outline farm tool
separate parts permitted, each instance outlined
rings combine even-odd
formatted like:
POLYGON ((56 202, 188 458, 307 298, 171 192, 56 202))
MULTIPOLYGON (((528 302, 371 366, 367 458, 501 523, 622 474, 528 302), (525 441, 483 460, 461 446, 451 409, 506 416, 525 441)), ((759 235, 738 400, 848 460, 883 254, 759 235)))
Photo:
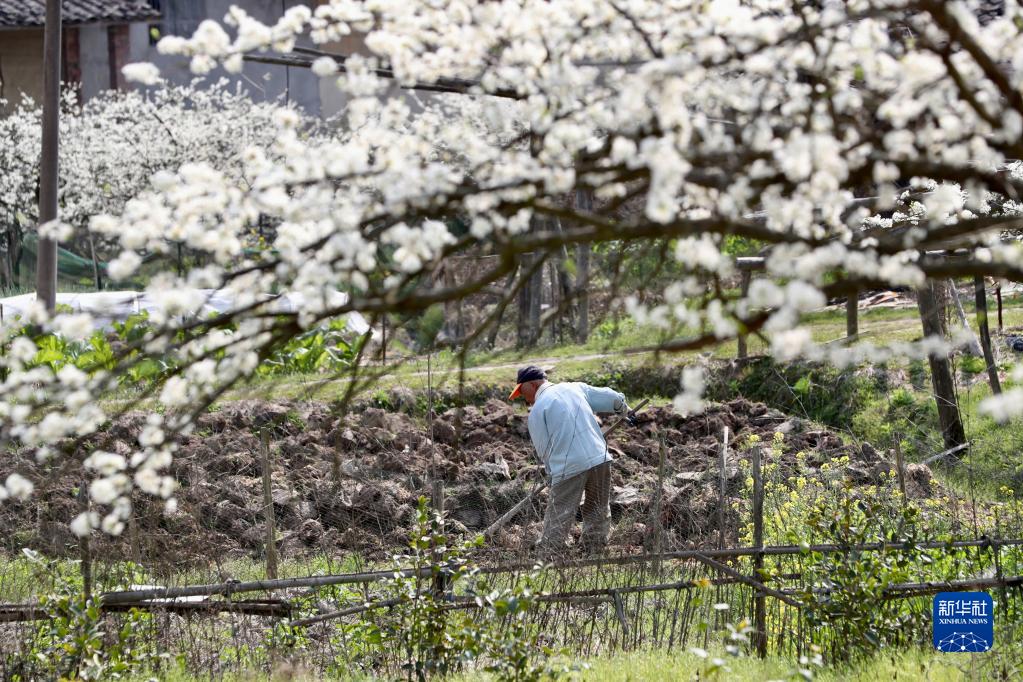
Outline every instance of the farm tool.
MULTIPOLYGON (((486 529, 483 534, 487 538, 492 537, 538 496, 544 490, 548 487, 549 483, 545 481, 536 487, 525 497, 486 529)), ((603 431, 602 434, 605 439, 625 423, 633 424, 635 415, 648 403, 650 399, 645 399, 626 415, 621 417, 603 431)))

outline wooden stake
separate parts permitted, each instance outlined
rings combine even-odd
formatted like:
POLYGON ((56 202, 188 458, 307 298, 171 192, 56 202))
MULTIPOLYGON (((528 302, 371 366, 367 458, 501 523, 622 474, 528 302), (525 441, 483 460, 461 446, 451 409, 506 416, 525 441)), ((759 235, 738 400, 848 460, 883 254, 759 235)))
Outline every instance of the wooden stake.
POLYGON ((901 450, 901 443, 899 438, 896 438, 894 445, 894 450, 899 487, 903 500, 903 505, 905 508, 906 500, 906 492, 905 473, 904 462, 901 450))
MULTIPOLYGON (((753 544, 756 549, 763 549, 763 514, 764 490, 761 467, 762 450, 760 446, 755 446, 752 451, 753 499, 753 544)), ((763 591, 756 590, 754 600, 754 644, 758 657, 765 658, 767 653, 766 611, 766 597, 763 591)), ((764 578, 762 571, 764 564, 764 556, 761 551, 753 556, 754 579, 758 582, 763 582, 764 578)))
MULTIPOLYGON (((666 449, 664 437, 660 433, 659 442, 658 479, 658 486, 655 492, 653 511, 654 553, 660 555, 663 549, 662 507, 663 503, 666 449)), ((661 561, 658 557, 654 563, 654 571, 656 576, 661 577, 661 561)))
POLYGON ((718 514, 719 534, 718 549, 724 548, 725 544, 725 530, 726 516, 725 512, 726 498, 726 472, 729 431, 727 425, 723 431, 723 443, 720 451, 719 466, 719 505, 718 514))
MULTIPOLYGON (((85 535, 79 540, 80 558, 80 568, 83 581, 83 594, 86 601, 91 598, 92 584, 92 573, 90 539, 89 535, 85 535)), ((79 499, 80 512, 87 513, 89 509, 89 500, 88 485, 84 480, 79 490, 78 501, 79 499)))
POLYGON ((616 614, 616 615, 622 627, 623 639, 629 635, 629 627, 626 617, 625 619, 624 607, 620 593, 616 590, 611 592, 616 614))
POLYGON ((278 560, 275 541, 275 518, 272 494, 271 478, 272 468, 272 453, 269 442, 269 429, 264 428, 261 432, 262 467, 263 498, 266 532, 266 576, 272 580, 277 578, 278 568, 278 560))
POLYGON ((847 338, 852 339, 858 336, 858 292, 853 291, 848 295, 846 306, 847 338))

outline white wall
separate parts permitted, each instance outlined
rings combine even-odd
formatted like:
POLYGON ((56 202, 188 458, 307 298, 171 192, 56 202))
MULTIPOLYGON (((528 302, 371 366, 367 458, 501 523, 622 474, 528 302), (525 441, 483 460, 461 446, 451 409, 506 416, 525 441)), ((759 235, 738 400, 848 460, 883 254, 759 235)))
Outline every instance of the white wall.
MULTIPOLYGON (((266 101, 287 100, 296 104, 310 114, 317 115, 321 113, 319 79, 307 69, 259 64, 247 62, 241 75, 231 75, 218 68, 205 77, 214 80, 225 77, 233 83, 239 83, 253 99, 266 101)), ((317 3, 297 0, 165 0, 163 4, 164 22, 160 26, 162 34, 176 30, 192 31, 204 17, 221 22, 231 5, 238 5, 252 16, 266 23, 273 23, 289 7, 301 4, 313 6, 317 3)), ((196 77, 189 71, 187 58, 162 56, 149 42, 147 27, 132 28, 131 39, 131 61, 149 61, 159 66, 164 79, 177 84, 187 84, 196 77)))

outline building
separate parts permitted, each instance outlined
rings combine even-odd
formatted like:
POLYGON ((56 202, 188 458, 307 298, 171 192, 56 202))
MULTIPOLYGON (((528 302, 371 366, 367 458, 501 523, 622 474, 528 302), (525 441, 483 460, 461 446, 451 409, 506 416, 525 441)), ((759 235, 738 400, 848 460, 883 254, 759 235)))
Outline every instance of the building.
MULTIPOLYGON (((104 90, 127 87, 120 69, 127 63, 148 62, 156 64, 167 83, 186 85, 196 78, 190 71, 187 58, 161 55, 156 48, 159 38, 169 35, 191 36, 202 21, 208 18, 222 23, 231 5, 236 5, 261 22, 273 24, 290 8, 297 5, 317 6, 327 0, 63 0, 63 18, 62 81, 79 86, 82 100, 87 100, 104 90)), ((8 101, 6 109, 14 108, 26 95, 39 103, 42 93, 43 33, 46 0, 0 0, 0 98, 8 101)), ((211 81, 223 78, 244 90, 256 101, 280 101, 299 106, 308 114, 329 117, 343 111, 345 103, 341 95, 328 79, 320 79, 306 67, 246 62, 242 74, 229 74, 219 67, 204 78, 211 81)), ((364 48, 360 36, 349 36, 343 42, 319 47, 339 54, 351 54, 364 48)), ((314 47, 305 36, 298 41, 301 46, 314 47)))
MULTIPOLYGON (((146 0, 63 0, 62 80, 81 86, 81 96, 86 99, 105 89, 124 87, 121 67, 133 60, 133 42, 148 42, 150 23, 160 19, 159 10, 146 0)), ((45 0, 0 0, 0 98, 8 100, 7 108, 14 107, 26 96, 37 102, 41 101, 43 77, 43 27, 45 20, 45 0)))
MULTIPOLYGON (((131 61, 152 63, 158 66, 164 79, 173 84, 187 84, 196 77, 190 72, 187 58, 160 55, 156 48, 156 36, 176 35, 190 37, 203 19, 211 19, 222 23, 230 7, 235 4, 256 19, 267 24, 273 24, 291 7, 298 5, 317 6, 316 0, 303 1, 297 0, 155 0, 151 3, 159 9, 162 17, 154 25, 153 39, 148 41, 139 40, 132 43, 131 61)), ((205 78, 210 79, 225 78, 243 88, 252 99, 259 101, 280 101, 297 105, 311 115, 331 115, 335 110, 325 110, 321 104, 321 81, 306 68, 246 62, 242 74, 235 75, 218 68, 205 78)), ((299 43, 312 46, 307 39, 299 43)))

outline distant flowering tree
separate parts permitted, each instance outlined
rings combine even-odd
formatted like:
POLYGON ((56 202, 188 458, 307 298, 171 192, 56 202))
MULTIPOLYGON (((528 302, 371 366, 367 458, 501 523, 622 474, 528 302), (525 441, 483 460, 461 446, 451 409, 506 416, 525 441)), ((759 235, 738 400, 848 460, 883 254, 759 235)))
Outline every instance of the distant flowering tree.
MULTIPOLYGON (((179 171, 184 164, 209 165, 234 183, 241 181, 242 155, 257 149, 268 155, 276 136, 274 118, 287 108, 275 103, 254 103, 248 96, 229 91, 225 81, 198 86, 156 88, 148 92, 107 91, 79 107, 70 92, 64 99, 65 114, 61 120, 60 175, 60 213, 66 239, 87 240, 95 234, 87 231, 91 218, 99 214, 130 213, 130 199, 160 183, 161 173, 179 171)), ((41 109, 29 101, 20 105, 12 114, 0 120, 0 228, 3 232, 2 248, 17 248, 20 235, 37 225, 37 196, 41 109)), ((166 250, 170 241, 181 239, 173 230, 159 250, 166 250)), ((303 120, 307 128, 316 128, 311 121, 303 120)))
MULTIPOLYGON (((342 312, 413 312, 489 289, 515 296, 504 284, 528 253, 545 257, 585 243, 661 243, 681 274, 650 304, 626 301, 636 319, 671 332, 665 351, 699 348, 749 333, 764 334, 778 358, 814 357, 839 364, 948 352, 949 343, 936 337, 914 344, 816 346, 800 316, 837 296, 876 286, 922 287, 928 279, 985 275, 1023 281, 1023 252, 1014 238, 1023 186, 1012 161, 1023 157, 1023 14, 1012 0, 999 12, 985 15, 976 2, 864 0, 789 3, 772 0, 456 0, 434 3, 335 0, 315 8, 294 7, 274 26, 265 26, 234 7, 225 24, 204 21, 193 37, 165 37, 160 51, 185 57, 200 75, 219 65, 235 73, 267 51, 291 53, 301 32, 320 44, 361 33, 368 54, 273 57, 306 64, 347 98, 342 132, 329 138, 305 136, 296 112, 275 111, 270 148, 253 145, 241 153, 237 173, 224 172, 208 157, 155 175, 149 188, 117 211, 92 208, 91 231, 120 243, 122 272, 138 267, 140 250, 159 250, 169 235, 208 255, 209 265, 181 276, 163 272, 149 286, 167 307, 142 349, 175 356, 177 370, 153 390, 167 410, 152 414, 131 457, 92 453, 85 465, 97 476, 93 496, 105 512, 75 520, 76 531, 121 531, 132 486, 172 499, 174 483, 165 475, 178 433, 187 432, 201 411, 295 333, 342 312), (764 248, 767 274, 741 295, 723 285, 737 268, 723 248, 726 237, 738 237, 764 248), (476 276, 453 284, 431 277, 446 256, 491 255, 476 276), (244 236, 261 214, 279 223, 272 252, 251 256, 243 251, 244 236), (211 319, 199 318, 200 288, 228 288, 239 300, 235 309, 211 319), (274 314, 269 306, 283 288, 303 292, 309 305, 293 315, 274 314), (396 90, 451 95, 388 96, 396 90)), ((95 374, 31 367, 35 344, 8 325, 7 377, 0 387, 3 433, 46 457, 57 456, 54 444, 91 433, 109 416, 92 398, 115 385, 117 371, 95 374)), ((1023 412, 1023 389, 1013 388, 985 404, 990 414, 1006 419, 1023 412)), ((704 379, 694 370, 686 372, 677 407, 698 411, 704 379)), ((32 320, 72 334, 82 323, 63 315, 48 321, 40 309, 32 320)), ((155 67, 139 65, 126 72, 148 85, 160 82, 155 67)), ((31 482, 20 476, 8 482, 5 495, 31 495, 31 482)), ((457 343, 469 343, 497 318, 493 316, 457 343)))

